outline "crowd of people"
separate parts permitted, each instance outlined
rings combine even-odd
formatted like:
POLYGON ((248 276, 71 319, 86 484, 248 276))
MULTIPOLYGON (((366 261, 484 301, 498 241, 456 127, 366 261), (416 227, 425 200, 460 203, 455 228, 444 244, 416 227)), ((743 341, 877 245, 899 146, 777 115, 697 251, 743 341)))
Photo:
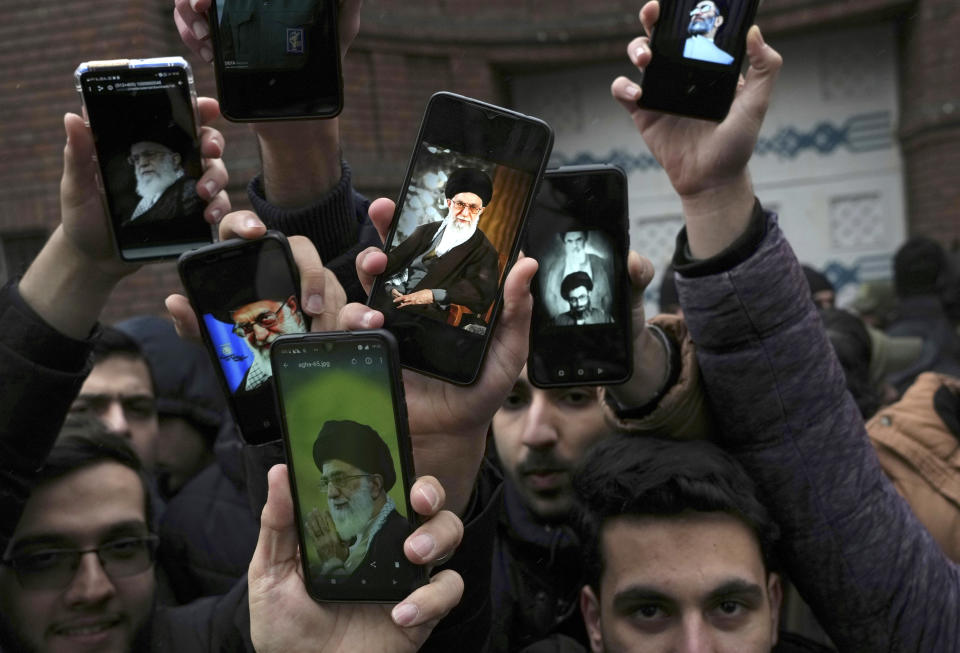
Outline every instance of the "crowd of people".
MULTIPOLYGON (((896 253, 893 305, 861 304, 859 314, 839 310, 829 280, 798 262, 772 214, 755 195, 747 169, 782 61, 753 26, 747 36, 748 69, 728 117, 720 124, 643 110, 636 82, 620 76, 611 90, 670 179, 683 208, 684 226, 661 294, 662 314, 644 316, 643 293, 654 277, 652 263, 631 252, 634 376, 621 386, 540 389, 528 382, 525 367, 536 261, 521 257, 508 272, 493 342, 477 383, 461 387, 406 371, 403 377, 416 476, 409 498, 419 525, 402 545, 409 562, 429 568, 430 580, 397 604, 316 603, 305 590, 283 441, 244 439, 233 423, 207 354, 197 343, 198 320, 185 297, 172 294, 165 303, 172 320, 140 316, 109 327, 97 321, 117 282, 138 269, 115 255, 98 194, 91 133, 78 115, 67 114, 60 224, 26 272, 0 291, 0 652, 26 651, 523 651, 530 653, 589 651, 952 651, 960 641, 960 438, 960 289, 943 248, 930 238, 912 238, 896 253), (816 633, 783 607, 793 593, 810 607, 816 633)), ((221 238, 260 238, 268 228, 286 233, 300 274, 303 296, 292 298, 320 330, 377 328, 384 315, 364 304, 375 277, 391 269, 381 244, 395 210, 390 199, 369 201, 352 188, 350 167, 341 160, 336 119, 254 124, 263 170, 247 187, 254 211, 229 212, 216 102, 201 98, 201 146, 207 165, 195 188, 221 238)), ((175 18, 183 42, 195 52, 209 51, 204 0, 176 1, 175 18)), ((359 27, 360 0, 341 1, 340 49, 346 52, 359 27)), ((590 285, 563 280, 571 320, 602 321, 575 293, 590 285)), ((638 72, 655 56, 645 35, 626 47, 638 72)), ((655 0, 640 10, 642 28, 652 34, 660 10, 655 0)), ((416 283, 398 280, 395 297, 415 304, 416 283)), ((489 195, 474 207, 450 193, 459 213, 477 218, 489 195)), ((393 485, 365 467, 372 488, 393 485)), ((694 10, 699 18, 718 8, 706 0, 694 10)), ((335 460, 373 455, 352 449, 335 460)))

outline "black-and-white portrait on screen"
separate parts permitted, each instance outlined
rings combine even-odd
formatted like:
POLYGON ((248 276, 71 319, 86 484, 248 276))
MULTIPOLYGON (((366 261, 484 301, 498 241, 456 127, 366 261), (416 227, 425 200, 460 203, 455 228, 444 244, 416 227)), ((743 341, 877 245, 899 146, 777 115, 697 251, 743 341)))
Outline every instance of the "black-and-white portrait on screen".
POLYGON ((613 323, 613 288, 612 283, 613 267, 612 260, 613 246, 608 235, 600 230, 572 229, 557 233, 552 247, 543 255, 540 263, 543 276, 540 281, 540 300, 555 326, 613 323))

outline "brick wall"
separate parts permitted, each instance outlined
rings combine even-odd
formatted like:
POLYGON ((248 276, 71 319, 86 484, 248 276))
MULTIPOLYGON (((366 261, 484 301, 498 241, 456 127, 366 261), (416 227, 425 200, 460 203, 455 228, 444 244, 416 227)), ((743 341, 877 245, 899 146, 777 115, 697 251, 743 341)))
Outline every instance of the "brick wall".
MULTIPOLYGON (((370 195, 396 197, 425 104, 431 92, 449 90, 497 103, 510 104, 503 82, 514 71, 623 58, 626 43, 638 32, 637 12, 641 3, 631 0, 494 0, 470 4, 456 0, 366 0, 360 34, 344 63, 346 106, 341 125, 344 154, 354 167, 356 187, 370 195)), ((198 58, 188 55, 172 26, 172 0, 146 0, 122 4, 103 0, 5 0, 0 7, 0 184, 6 201, 0 206, 0 232, 39 225, 51 230, 58 221, 57 191, 63 144, 61 114, 80 109, 71 74, 79 62, 90 59, 180 54, 192 62, 201 94, 215 95, 212 70, 198 58)), ((950 71, 960 58, 952 38, 960 27, 960 13, 954 0, 766 0, 758 20, 769 34, 815 29, 822 25, 905 16, 902 47, 903 137, 912 231, 960 236, 955 185, 950 178, 960 136, 960 77, 950 71)), ((162 313, 162 298, 179 287, 172 264, 148 266, 122 283, 104 317, 107 322, 140 312, 162 313)), ((248 128, 221 120, 215 125, 226 134, 231 198, 236 208, 246 208, 245 183, 257 170, 256 144, 248 128)))

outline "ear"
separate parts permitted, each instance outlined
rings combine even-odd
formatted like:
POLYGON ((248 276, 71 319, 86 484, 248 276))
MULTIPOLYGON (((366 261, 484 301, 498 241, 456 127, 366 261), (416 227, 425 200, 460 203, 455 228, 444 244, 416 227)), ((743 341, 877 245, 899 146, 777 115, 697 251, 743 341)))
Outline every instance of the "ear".
POLYGON ((714 28, 717 29, 724 23, 724 18, 723 16, 718 14, 715 19, 714 24, 714 28))
POLYGON ((768 576, 768 586, 767 586, 771 612, 772 639, 771 644, 777 644, 779 626, 779 618, 783 595, 783 587, 779 575, 771 572, 768 576))
POLYGON ((295 295, 291 295, 284 303, 290 308, 291 312, 296 313, 298 309, 298 304, 295 295))
POLYGON ((373 474, 371 477, 371 493, 373 498, 375 499, 383 494, 383 477, 378 474, 373 474))
POLYGON ((593 590, 589 585, 585 585, 581 588, 580 597, 580 606, 592 652, 595 653, 600 653, 604 652, 602 633, 600 625, 600 602, 593 590))
POLYGON ((172 154, 172 160, 174 164, 177 168, 181 166, 182 158, 180 154, 175 152, 173 153, 172 154))

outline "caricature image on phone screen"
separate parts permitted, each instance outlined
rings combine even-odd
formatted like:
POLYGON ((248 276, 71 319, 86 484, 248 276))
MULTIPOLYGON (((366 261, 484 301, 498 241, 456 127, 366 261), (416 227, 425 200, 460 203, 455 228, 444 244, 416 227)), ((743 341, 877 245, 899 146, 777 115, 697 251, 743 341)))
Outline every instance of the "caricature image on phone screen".
POLYGON ((687 27, 687 37, 685 41, 683 56, 691 59, 729 65, 736 58, 716 45, 717 35, 723 28, 729 14, 728 0, 699 0, 689 13, 690 17, 687 27))
POLYGON ((408 518, 411 513, 407 500, 408 476, 402 460, 397 421, 386 352, 381 338, 357 336, 343 342, 318 342, 309 338, 281 342, 273 357, 301 535, 307 584, 315 598, 357 600, 403 596, 422 575, 422 569, 410 564, 403 552, 403 543, 412 531, 408 518))
POLYGON ((472 333, 484 334, 506 261, 520 222, 523 203, 533 181, 530 174, 423 142, 411 179, 393 247, 389 250, 380 310, 425 316, 472 333))
POLYGON ((540 286, 542 302, 551 316, 553 325, 562 326, 609 324, 614 322, 611 278, 613 274, 612 246, 608 235, 601 230, 580 228, 565 231, 554 235, 554 247, 542 255, 541 264, 545 280, 540 286))

